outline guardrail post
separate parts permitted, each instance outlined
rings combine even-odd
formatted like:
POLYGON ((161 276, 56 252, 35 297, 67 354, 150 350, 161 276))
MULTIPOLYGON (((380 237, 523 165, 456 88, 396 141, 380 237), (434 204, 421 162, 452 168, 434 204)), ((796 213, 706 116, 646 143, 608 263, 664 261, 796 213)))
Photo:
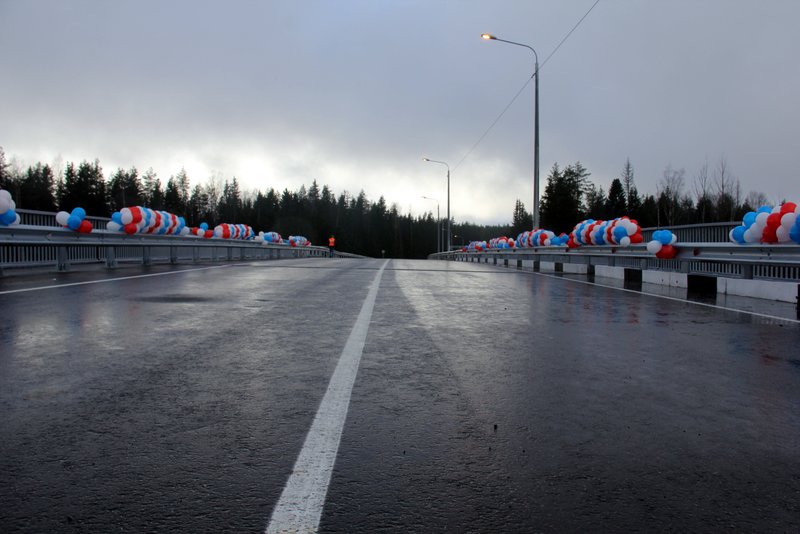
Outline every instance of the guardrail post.
POLYGON ((177 247, 173 246, 170 246, 170 264, 174 264, 173 265, 178 263, 178 251, 177 247))
POLYGON ((59 246, 57 250, 57 270, 60 272, 68 271, 69 269, 67 247, 63 246, 59 246))
POLYGON ((233 251, 232 247, 227 247, 227 259, 228 261, 232 261, 233 257, 233 251))
POLYGON ((193 262, 198 264, 200 255, 199 249, 196 245, 195 247, 192 247, 192 252, 193 262))
POLYGON ((115 246, 106 246, 106 268, 113 268, 117 267, 117 262, 115 254, 115 246))
POLYGON ((746 264, 742 265, 742 277, 745 279, 752 280, 753 278, 753 266, 750 264, 746 264))
POLYGON ((145 246, 143 247, 142 248, 142 264, 148 266, 152 264, 151 251, 149 246, 145 246))

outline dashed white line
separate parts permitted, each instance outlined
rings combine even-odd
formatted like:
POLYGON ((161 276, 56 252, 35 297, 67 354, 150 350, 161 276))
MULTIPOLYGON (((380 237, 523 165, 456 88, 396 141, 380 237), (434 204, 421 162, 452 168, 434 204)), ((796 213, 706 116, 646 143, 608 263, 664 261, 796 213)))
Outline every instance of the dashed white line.
POLYGON ((350 334, 295 464, 293 470, 273 511, 265 532, 269 534, 278 533, 309 533, 317 531, 325 501, 329 484, 349 406, 353 386, 358 370, 382 275, 388 260, 379 268, 355 324, 350 334))

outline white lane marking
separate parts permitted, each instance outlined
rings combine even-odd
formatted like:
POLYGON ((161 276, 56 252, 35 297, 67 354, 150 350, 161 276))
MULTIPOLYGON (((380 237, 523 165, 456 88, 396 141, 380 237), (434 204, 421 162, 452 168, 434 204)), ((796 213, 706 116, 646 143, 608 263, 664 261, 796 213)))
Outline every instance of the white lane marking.
POLYGON ((278 533, 309 533, 317 531, 349 406, 353 385, 357 374, 382 275, 389 260, 386 260, 377 272, 354 326, 350 334, 295 464, 278 502, 273 511, 265 532, 269 534, 278 533))
POLYGON ((710 308, 739 313, 767 319, 800 324, 800 320, 760 313, 747 310, 732 308, 680 298, 617 287, 603 284, 542 273, 532 273, 541 276, 562 280, 566 280, 577 283, 610 289, 658 298, 710 308))
POLYGON ((10 290, 0 291, 0 295, 27 292, 66 287, 94 284, 133 279, 176 274, 213 269, 225 268, 231 265, 223 265, 221 266, 215 266, 164 272, 158 273, 154 273, 124 277, 119 277, 106 279, 69 283, 10 290))

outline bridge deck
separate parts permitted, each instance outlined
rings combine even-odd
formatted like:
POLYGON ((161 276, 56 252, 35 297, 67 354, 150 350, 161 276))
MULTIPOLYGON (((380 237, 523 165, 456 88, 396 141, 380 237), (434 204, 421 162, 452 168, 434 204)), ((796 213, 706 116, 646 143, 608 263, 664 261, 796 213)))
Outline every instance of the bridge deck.
POLYGON ((239 263, 216 267, 153 267, 146 272, 74 273, 44 279, 13 277, 0 280, 0 473, 0 522, 5 532, 82 531, 263 532, 281 496, 340 359, 347 359, 358 324, 368 327, 341 434, 319 524, 320 532, 462 532, 700 530, 797 531, 800 521, 800 323, 789 315, 781 319, 589 284, 567 278, 465 263, 410 261, 311 259, 287 262, 239 263), (374 308, 364 306, 372 283, 378 284, 374 308))

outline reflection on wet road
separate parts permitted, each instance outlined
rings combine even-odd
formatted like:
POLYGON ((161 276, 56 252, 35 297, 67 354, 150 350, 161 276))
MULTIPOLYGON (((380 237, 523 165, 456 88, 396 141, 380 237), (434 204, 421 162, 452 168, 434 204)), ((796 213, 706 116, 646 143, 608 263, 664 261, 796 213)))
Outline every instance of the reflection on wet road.
MULTIPOLYGON (((800 525, 800 329, 797 323, 556 277, 478 265, 398 260, 389 262, 380 282, 320 523, 321 532, 524 532, 681 530, 796 531, 800 525)), ((381 261, 311 259, 179 272, 3 294, 3 289, 26 289, 24 280, 0 288, 0 408, 3 414, 0 430, 0 522, 5 532, 80 531, 164 532, 263 531, 287 481, 381 261)))

